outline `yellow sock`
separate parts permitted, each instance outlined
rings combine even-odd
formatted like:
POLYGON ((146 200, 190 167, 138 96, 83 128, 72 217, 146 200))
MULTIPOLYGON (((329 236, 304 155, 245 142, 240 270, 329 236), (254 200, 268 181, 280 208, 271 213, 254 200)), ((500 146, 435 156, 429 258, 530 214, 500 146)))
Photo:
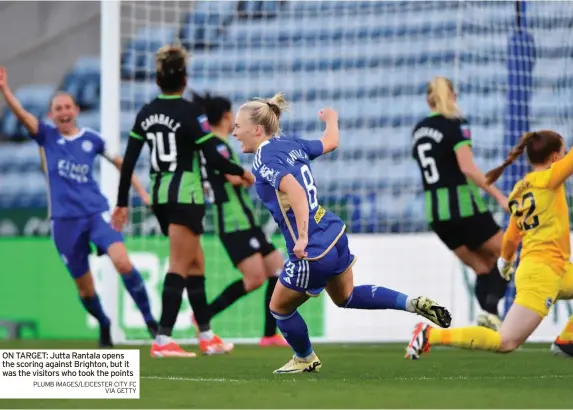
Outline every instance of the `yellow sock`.
POLYGON ((501 337, 499 333, 493 330, 483 327, 474 326, 468 327, 448 329, 431 328, 428 336, 430 345, 444 345, 462 348, 495 351, 499 350, 501 342, 501 337))
POLYGON ((562 341, 573 341, 573 314, 569 319, 565 327, 559 337, 562 341))

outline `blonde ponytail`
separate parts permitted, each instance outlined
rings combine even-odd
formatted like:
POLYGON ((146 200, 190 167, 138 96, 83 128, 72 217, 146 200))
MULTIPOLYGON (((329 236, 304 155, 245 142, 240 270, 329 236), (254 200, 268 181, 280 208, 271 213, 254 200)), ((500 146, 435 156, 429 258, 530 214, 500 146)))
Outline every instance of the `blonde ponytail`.
POLYGON ((433 111, 449 118, 456 118, 461 116, 461 112, 455 100, 451 97, 454 92, 453 84, 450 80, 444 77, 438 76, 433 79, 427 86, 427 101, 433 111))
POLYGON ((279 120, 282 113, 287 110, 288 104, 282 93, 278 93, 269 99, 265 99, 257 98, 244 104, 240 108, 240 110, 249 110, 251 114, 250 117, 251 122, 256 125, 261 125, 264 129, 266 135, 271 136, 277 135, 280 131, 279 126, 279 120))

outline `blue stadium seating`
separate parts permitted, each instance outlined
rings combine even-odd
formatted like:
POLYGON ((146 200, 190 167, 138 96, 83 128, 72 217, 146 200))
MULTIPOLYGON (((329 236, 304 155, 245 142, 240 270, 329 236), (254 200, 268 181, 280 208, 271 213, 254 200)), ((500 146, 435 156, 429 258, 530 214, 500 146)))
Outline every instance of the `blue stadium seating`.
MULTIPOLYGON (((36 116, 41 117, 45 115, 49 108, 49 103, 56 90, 55 85, 30 85, 18 89, 15 94, 24 108, 36 116)), ((1 132, 5 137, 17 136, 24 137, 28 134, 23 125, 19 123, 15 116, 9 110, 5 109, 0 120, 1 126, 1 132)))
POLYGON ((162 46, 166 44, 173 44, 176 37, 176 27, 160 27, 146 26, 138 30, 133 40, 128 43, 122 55, 122 76, 125 78, 133 78, 139 80, 145 80, 153 77, 155 73, 155 67, 154 56, 156 51, 162 46))
MULTIPOLYGON (((353 204, 353 229, 365 232, 417 232, 425 229, 419 170, 410 159, 410 132, 414 123, 427 113, 424 97, 427 80, 437 74, 458 78, 459 102, 471 122, 475 156, 480 168, 489 168, 497 164, 505 152, 501 142, 503 134, 507 81, 506 57, 510 30, 515 18, 513 2, 486 2, 477 7, 456 1, 424 2, 375 2, 354 0, 342 2, 284 1, 250 2, 195 2, 196 9, 184 14, 180 22, 140 28, 127 43, 122 53, 121 118, 122 150, 137 109, 156 95, 154 53, 162 44, 171 43, 177 36, 192 52, 188 69, 190 87, 199 92, 208 91, 229 96, 235 107, 253 96, 269 97, 279 90, 285 92, 292 105, 281 123, 285 134, 319 139, 323 127, 317 117, 318 110, 327 104, 339 109, 342 135, 340 150, 320 159, 314 170, 322 192, 328 192, 330 198, 353 204), (459 22, 458 18, 464 7, 472 7, 472 13, 459 22)), ((531 123, 534 128, 554 128, 568 135, 568 119, 573 115, 573 74, 568 69, 573 50, 569 43, 570 15, 565 4, 557 2, 538 4, 531 2, 528 6, 528 23, 535 38, 537 59, 533 80, 534 94, 531 103, 531 123)), ((37 205, 46 202, 34 144, 26 144, 0 153, 0 171, 3 176, 19 175, 26 183, 3 182, 0 207, 37 205), (11 155, 21 149, 21 156, 11 155)), ((99 57, 80 58, 60 86, 75 96, 84 111, 79 119, 80 125, 99 129, 99 57)), ((2 127, 4 135, 20 134, 13 119, 7 118, 2 127)), ((146 155, 136 168, 139 176, 148 182, 146 155)), ((27 106, 46 107, 44 95, 27 106)))
POLYGON ((65 76, 60 89, 71 94, 79 105, 81 110, 90 110, 99 109, 100 98, 100 82, 101 62, 97 55, 92 57, 83 57, 78 60, 70 72, 65 76))

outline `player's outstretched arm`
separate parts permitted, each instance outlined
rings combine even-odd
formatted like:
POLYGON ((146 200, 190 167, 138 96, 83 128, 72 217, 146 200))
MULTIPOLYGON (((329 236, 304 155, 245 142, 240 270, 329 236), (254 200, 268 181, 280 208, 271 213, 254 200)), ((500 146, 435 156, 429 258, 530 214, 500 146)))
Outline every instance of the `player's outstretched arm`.
MULTIPOLYGON (((135 174, 133 174, 131 179, 131 183, 142 200, 145 205, 149 205, 150 203, 149 196, 146 190, 143 185, 135 174)), ((123 159, 119 156, 114 156, 104 155, 105 158, 110 162, 121 172, 123 164, 123 159)))
POLYGON ((488 186, 485 176, 476 165, 474 161, 471 149, 468 145, 463 145, 456 149, 456 156, 458 164, 462 173, 479 187, 486 192, 497 201, 500 206, 507 212, 508 208, 507 197, 498 189, 493 184, 488 186))
POLYGON ((338 115, 336 111, 330 108, 324 108, 320 110, 318 115, 320 119, 324 122, 326 126, 325 130, 321 139, 323 146, 323 154, 325 154, 334 151, 338 147, 339 141, 339 136, 338 115))
POLYGON ((306 193, 304 189, 294 177, 293 175, 287 174, 281 179, 280 183, 279 190, 287 195, 289 203, 294 213, 297 227, 298 235, 297 241, 293 250, 298 258, 303 258, 307 256, 307 252, 305 250, 308 243, 309 211, 309 207, 306 193))
POLYGON ((566 179, 570 177, 573 173, 573 149, 571 149, 564 158, 554 163, 552 167, 552 171, 550 179, 548 183, 548 188, 553 189, 558 187, 565 182, 566 179))
POLYGON ((16 97, 12 92, 7 81, 7 71, 5 67, 0 67, 0 90, 9 108, 14 114, 18 120, 22 122, 31 135, 37 135, 39 130, 39 122, 37 118, 24 109, 16 97))

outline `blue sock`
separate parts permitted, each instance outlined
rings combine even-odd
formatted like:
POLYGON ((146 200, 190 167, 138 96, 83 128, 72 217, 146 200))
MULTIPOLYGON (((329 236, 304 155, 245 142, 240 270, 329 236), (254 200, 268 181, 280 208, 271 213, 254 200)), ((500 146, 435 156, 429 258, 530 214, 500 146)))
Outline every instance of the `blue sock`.
POLYGON ((134 268, 132 272, 120 275, 126 288, 142 314, 146 323, 155 322, 154 318, 151 312, 149 298, 142 278, 139 272, 134 268))
POLYGON ((351 295, 346 304, 342 307, 351 309, 374 310, 384 309, 401 310, 408 311, 406 304, 408 296, 399 292, 383 287, 372 285, 362 285, 360 286, 355 286, 351 295))
POLYGON ((109 326, 110 322, 109 318, 108 318, 104 312, 99 298, 97 294, 94 294, 94 296, 90 298, 80 298, 83 305, 87 312, 91 314, 98 321, 101 326, 109 326))
POLYGON ((280 315, 274 312, 271 312, 273 316, 277 319, 277 325, 283 335, 298 357, 304 358, 310 355, 313 351, 309 337, 307 325, 301 315, 296 310, 294 312, 288 315, 280 315))

